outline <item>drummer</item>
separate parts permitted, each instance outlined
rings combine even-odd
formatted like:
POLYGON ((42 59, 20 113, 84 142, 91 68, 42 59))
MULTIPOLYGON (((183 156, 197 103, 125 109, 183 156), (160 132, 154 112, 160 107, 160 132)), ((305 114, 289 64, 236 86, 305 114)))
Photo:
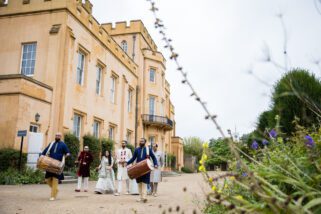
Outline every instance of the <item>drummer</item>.
MULTIPOLYGON (((61 140, 62 136, 62 134, 58 132, 55 136, 55 141, 49 144, 42 153, 42 155, 46 155, 48 150, 50 146, 50 144, 53 144, 49 152, 49 156, 54 159, 61 161, 62 161, 64 154, 66 157, 70 155, 70 152, 66 144, 61 140)), ((52 201, 56 199, 58 191, 58 184, 60 175, 53 173, 47 171, 45 176, 47 184, 48 184, 51 189, 51 196, 49 200, 52 201)))
MULTIPOLYGON (((148 147, 146 147, 146 140, 145 138, 141 138, 139 145, 140 146, 135 149, 133 156, 127 163, 127 165, 131 164, 136 160, 137 164, 138 163, 146 159, 152 158, 154 166, 156 169, 158 167, 157 160, 154 154, 150 148, 148 147), (149 151, 149 156, 147 153, 147 148, 149 151)), ((146 195, 147 189, 147 184, 151 183, 150 182, 150 173, 148 173, 136 179, 138 185, 140 197, 137 201, 146 203, 147 201, 146 195)))

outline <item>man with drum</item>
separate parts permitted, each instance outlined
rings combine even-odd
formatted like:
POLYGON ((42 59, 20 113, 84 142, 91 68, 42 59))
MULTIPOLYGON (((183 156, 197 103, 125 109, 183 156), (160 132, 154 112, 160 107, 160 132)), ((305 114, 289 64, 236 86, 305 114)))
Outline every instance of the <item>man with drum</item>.
MULTIPOLYGON (((152 158, 154 166, 156 169, 158 167, 157 160, 154 154, 150 148, 146 146, 146 139, 144 138, 143 137, 140 141, 139 145, 140 146, 135 149, 133 157, 127 162, 127 165, 129 165, 133 163, 136 159, 136 163, 138 163, 144 161, 144 160, 152 158)), ((146 195, 147 191, 147 184, 151 183, 150 182, 150 172, 148 172, 148 173, 135 179, 136 180, 138 184, 140 197, 137 201, 146 203, 147 201, 146 195)))
POLYGON ((121 148, 117 150, 116 157, 117 167, 118 165, 117 174, 118 186, 117 191, 115 194, 115 196, 119 196, 121 194, 122 190, 122 184, 125 179, 126 182, 126 194, 129 194, 130 189, 129 188, 130 181, 128 176, 127 169, 127 161, 131 159, 132 158, 132 154, 131 150, 126 147, 127 141, 122 141, 122 143, 121 148))
MULTIPOLYGON (((62 138, 62 134, 58 132, 55 136, 55 141, 49 144, 42 153, 42 155, 48 155, 52 158, 59 161, 63 161, 63 157, 66 156, 66 157, 70 155, 70 152, 67 146, 61 139, 62 138)), ((47 183, 51 189, 51 196, 49 200, 53 202, 56 198, 58 193, 58 185, 60 174, 57 174, 46 171, 45 177, 47 183)))

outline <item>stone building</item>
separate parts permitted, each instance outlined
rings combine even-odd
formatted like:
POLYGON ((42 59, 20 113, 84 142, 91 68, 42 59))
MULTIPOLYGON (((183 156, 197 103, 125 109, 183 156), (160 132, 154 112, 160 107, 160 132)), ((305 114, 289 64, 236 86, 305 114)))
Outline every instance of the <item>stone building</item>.
MULTIPOLYGON (((73 133, 81 140, 82 136, 89 133, 99 138, 106 137, 114 140, 118 145, 121 140, 126 140, 135 145, 141 137, 145 137, 149 143, 158 143, 161 150, 168 154, 173 154, 177 156, 177 168, 183 166, 183 152, 181 139, 175 136, 175 128, 174 107, 170 99, 170 84, 165 80, 166 68, 166 62, 141 20, 136 20, 129 23, 121 22, 114 24, 100 24, 92 15, 92 3, 88 0, 0 0, 0 79, 0 148, 9 147, 18 149, 20 145, 20 140, 17 136, 17 130, 28 130, 28 134, 37 133, 42 136, 42 148, 53 139, 56 132, 73 133)), ((25 152, 28 147, 28 141, 24 147, 25 152)))

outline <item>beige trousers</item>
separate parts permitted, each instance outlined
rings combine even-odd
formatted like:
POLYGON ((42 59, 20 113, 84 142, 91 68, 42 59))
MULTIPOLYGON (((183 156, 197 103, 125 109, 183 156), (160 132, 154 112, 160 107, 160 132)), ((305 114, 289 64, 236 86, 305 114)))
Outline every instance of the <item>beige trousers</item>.
POLYGON ((139 185, 138 186, 140 197, 142 200, 146 199, 147 188, 147 184, 146 184, 142 182, 137 184, 139 185))
POLYGON ((49 177, 51 178, 46 179, 47 183, 51 189, 51 197, 56 198, 58 193, 58 182, 59 182, 57 178, 53 177, 49 177))

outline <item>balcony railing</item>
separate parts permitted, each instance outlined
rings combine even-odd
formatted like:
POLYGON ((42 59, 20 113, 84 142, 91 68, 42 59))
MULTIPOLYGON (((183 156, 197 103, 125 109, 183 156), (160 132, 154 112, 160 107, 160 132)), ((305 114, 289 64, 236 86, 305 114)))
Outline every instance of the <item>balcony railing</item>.
POLYGON ((164 128, 166 130, 172 130, 173 128, 173 121, 166 117, 154 115, 144 114, 143 113, 142 118, 144 125, 148 125, 155 126, 162 128, 164 128))

